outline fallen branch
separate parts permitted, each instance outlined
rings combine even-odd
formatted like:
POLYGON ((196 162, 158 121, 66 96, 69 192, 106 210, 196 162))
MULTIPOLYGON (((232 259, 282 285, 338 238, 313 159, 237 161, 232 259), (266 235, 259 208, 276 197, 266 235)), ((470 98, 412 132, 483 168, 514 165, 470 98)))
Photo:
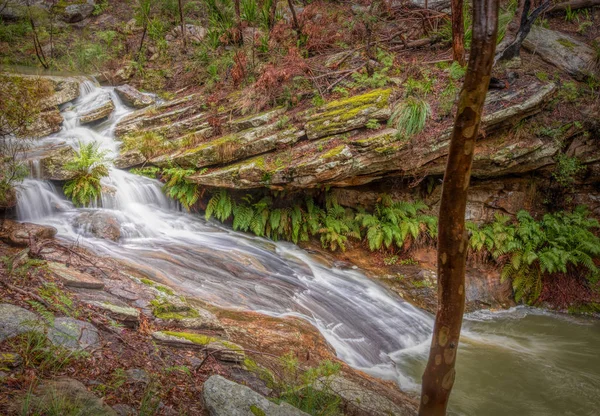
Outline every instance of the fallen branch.
POLYGON ((551 7, 547 10, 547 13, 552 13, 561 11, 582 9, 583 8, 589 8, 593 7, 600 6, 600 0, 574 0, 572 1, 564 2, 556 4, 551 7))

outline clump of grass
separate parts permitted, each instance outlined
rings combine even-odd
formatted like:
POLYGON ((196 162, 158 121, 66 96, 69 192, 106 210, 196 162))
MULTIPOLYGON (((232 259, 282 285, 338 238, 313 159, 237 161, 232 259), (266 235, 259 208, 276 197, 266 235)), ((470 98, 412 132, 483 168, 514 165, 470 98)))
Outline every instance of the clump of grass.
POLYGON ((407 139, 421 132, 424 128, 427 120, 431 114, 431 109, 429 104, 423 99, 415 97, 409 97, 402 102, 401 102, 390 118, 390 124, 395 126, 398 131, 398 139, 407 139))

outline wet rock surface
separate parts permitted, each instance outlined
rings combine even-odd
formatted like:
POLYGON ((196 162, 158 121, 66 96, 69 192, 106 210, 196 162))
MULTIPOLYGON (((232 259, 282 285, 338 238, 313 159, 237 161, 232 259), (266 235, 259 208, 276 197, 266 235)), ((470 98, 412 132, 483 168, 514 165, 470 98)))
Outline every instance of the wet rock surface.
POLYGON ((85 234, 91 235, 98 238, 110 240, 115 242, 119 240, 121 236, 121 228, 117 219, 109 213, 104 211, 94 211, 90 212, 83 212, 74 219, 74 226, 78 228, 85 234))
POLYGON ((88 124, 102 120, 108 117, 113 111, 115 107, 113 102, 108 93, 104 92, 99 94, 85 104, 78 112, 78 119, 81 124, 88 124))
POLYGON ((57 232, 57 229, 51 226, 35 224, 33 223, 23 222, 23 223, 7 219, 3 219, 0 223, 0 240, 12 245, 19 246, 26 246, 30 244, 30 239, 41 240, 54 238, 57 232))

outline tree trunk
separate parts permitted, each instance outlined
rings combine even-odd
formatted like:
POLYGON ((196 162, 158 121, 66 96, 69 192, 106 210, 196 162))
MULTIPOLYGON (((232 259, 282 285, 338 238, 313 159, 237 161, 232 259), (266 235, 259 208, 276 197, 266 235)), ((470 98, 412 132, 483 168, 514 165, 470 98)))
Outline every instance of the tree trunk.
POLYGON ((494 62, 494 66, 498 61, 505 60, 510 60, 520 56, 521 45, 529 33, 533 24, 539 15, 545 11, 550 5, 549 0, 545 1, 530 14, 531 0, 519 0, 517 11, 514 17, 508 26, 504 38, 497 48, 497 51, 494 62))
POLYGON ((443 185, 439 217, 438 256, 438 305, 428 363, 422 378, 422 392, 419 412, 420 416, 445 416, 449 397, 454 383, 456 355, 458 349, 465 299, 465 267, 468 241, 465 226, 465 214, 473 155, 484 103, 490 78, 496 43, 498 19, 498 0, 473 0, 473 37, 467 72, 458 103, 458 108, 451 139, 446 170, 443 185))
POLYGON ((183 44, 183 52, 186 53, 187 45, 186 39, 185 26, 182 0, 178 0, 179 12, 180 16, 181 32, 183 44))
POLYGON ((300 29, 299 25, 295 11, 292 0, 288 0, 288 4, 292 15, 293 21, 293 29, 298 30, 300 29))
POLYGON ((32 31, 32 33, 34 44, 36 55, 39 61, 44 68, 48 69, 49 67, 40 42, 39 39, 34 21, 29 4, 27 2, 27 8, 29 20, 32 31))
POLYGON ((234 0, 235 13, 236 17, 236 35, 237 39, 234 40, 236 43, 243 44, 243 37, 242 26, 241 17, 240 4, 240 0, 234 0))
POLYGON ((275 23, 276 14, 277 2, 276 0, 271 0, 270 6, 269 9, 269 18, 268 22, 269 30, 270 30, 274 27, 275 23))
POLYGON ((453 60, 458 62, 463 67, 465 63, 464 34, 463 4, 463 0, 451 0, 452 38, 453 60))

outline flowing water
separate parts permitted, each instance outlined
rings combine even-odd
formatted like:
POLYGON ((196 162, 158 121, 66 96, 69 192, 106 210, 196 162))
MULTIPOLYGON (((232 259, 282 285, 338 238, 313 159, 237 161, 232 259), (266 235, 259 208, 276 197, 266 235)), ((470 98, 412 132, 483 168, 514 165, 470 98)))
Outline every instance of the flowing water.
MULTIPOLYGON (((237 232, 181 211, 178 205, 164 196, 159 182, 113 168, 101 182, 115 191, 104 194, 97 208, 82 209, 73 207, 51 183, 38 179, 39 163, 34 157, 42 152, 32 149, 32 178, 26 180, 21 188, 17 214, 20 220, 54 225, 59 231, 59 236, 83 244, 98 253, 122 259, 169 281, 185 292, 221 306, 258 311, 273 316, 295 316, 312 322, 335 349, 338 357, 354 367, 383 378, 396 380, 403 389, 418 390, 418 381, 426 360, 433 317, 395 296, 357 270, 339 269, 289 243, 276 243, 237 232), (118 243, 93 237, 81 216, 90 211, 112 216, 120 223, 121 237, 118 243)), ((600 359, 593 349, 600 344, 600 324, 596 321, 575 319, 520 308, 500 313, 481 312, 466 317, 458 361, 458 377, 451 404, 453 415, 592 415, 600 408, 600 359)), ((39 148, 64 144, 77 148, 79 144, 96 141, 112 155, 117 155, 119 144, 113 137, 114 127, 120 118, 132 111, 123 105, 112 89, 87 81, 82 84, 81 97, 72 105, 67 105, 61 110, 65 120, 63 130, 36 143, 39 148), (78 125, 77 116, 103 95, 110 95, 115 104, 115 111, 109 119, 92 128, 78 125)))

